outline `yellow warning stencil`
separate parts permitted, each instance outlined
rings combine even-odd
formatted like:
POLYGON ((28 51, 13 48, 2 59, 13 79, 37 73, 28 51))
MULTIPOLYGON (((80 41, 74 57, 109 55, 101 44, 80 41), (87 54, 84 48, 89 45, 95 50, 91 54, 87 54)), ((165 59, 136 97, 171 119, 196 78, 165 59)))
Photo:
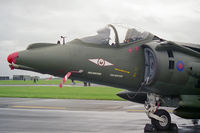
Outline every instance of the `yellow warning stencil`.
POLYGON ((131 72, 128 71, 116 68, 114 69, 117 71, 123 72, 129 74, 131 72))

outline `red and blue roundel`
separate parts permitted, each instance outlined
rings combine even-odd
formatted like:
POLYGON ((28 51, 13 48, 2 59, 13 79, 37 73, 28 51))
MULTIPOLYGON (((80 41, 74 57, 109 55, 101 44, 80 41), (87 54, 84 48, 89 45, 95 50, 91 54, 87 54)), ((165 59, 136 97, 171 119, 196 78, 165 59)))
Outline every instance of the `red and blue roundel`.
POLYGON ((182 61, 178 61, 176 65, 176 67, 179 72, 183 71, 184 67, 184 63, 182 61))

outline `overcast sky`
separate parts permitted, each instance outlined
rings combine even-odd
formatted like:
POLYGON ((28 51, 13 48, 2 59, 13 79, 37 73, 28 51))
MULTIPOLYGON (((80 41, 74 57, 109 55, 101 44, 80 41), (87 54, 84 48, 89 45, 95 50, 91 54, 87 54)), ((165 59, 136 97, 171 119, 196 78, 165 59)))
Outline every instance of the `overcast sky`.
POLYGON ((23 74, 40 75, 38 74, 17 70, 11 71, 8 66, 7 59, 8 54, 16 51, 25 49, 29 44, 37 42, 48 42, 55 43, 61 35, 67 36, 68 41, 69 40, 82 37, 95 33, 96 30, 101 28, 110 23, 120 23, 139 27, 156 35, 169 40, 175 41, 196 43, 200 44, 200 1, 196 0, 58 0, 54 1, 46 0, 1 0, 0 5, 0 76, 11 76, 14 74, 23 74))

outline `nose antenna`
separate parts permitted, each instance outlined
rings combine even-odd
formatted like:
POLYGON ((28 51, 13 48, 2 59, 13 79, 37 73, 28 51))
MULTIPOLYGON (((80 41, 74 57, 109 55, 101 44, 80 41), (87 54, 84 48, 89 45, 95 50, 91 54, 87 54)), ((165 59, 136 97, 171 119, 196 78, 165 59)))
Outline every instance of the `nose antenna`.
POLYGON ((67 37, 63 36, 60 36, 63 42, 63 46, 65 43, 65 38, 67 37))

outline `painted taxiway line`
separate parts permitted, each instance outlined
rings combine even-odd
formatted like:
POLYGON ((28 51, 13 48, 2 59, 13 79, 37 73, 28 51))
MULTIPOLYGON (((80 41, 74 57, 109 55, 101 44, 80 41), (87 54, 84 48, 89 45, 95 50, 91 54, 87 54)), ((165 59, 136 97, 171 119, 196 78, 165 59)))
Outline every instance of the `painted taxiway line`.
POLYGON ((126 111, 129 112, 145 112, 145 110, 138 110, 134 109, 130 109, 126 111))
POLYGON ((50 109, 61 110, 65 110, 68 108, 64 107, 56 107, 42 106, 11 106, 11 108, 20 108, 33 109, 50 109))

